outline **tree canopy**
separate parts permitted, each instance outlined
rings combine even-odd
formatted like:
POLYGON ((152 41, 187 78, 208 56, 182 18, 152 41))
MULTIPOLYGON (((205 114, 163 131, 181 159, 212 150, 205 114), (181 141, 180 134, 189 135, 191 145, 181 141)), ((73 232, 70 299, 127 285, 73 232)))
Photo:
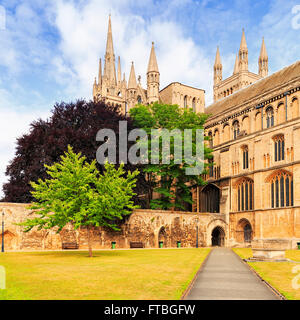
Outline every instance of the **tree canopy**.
MULTIPOLYGON (((194 155, 197 148, 196 131, 203 128, 205 122, 208 116, 200 113, 196 113, 191 109, 185 109, 181 108, 177 105, 172 105, 155 103, 150 105, 138 105, 130 110, 130 115, 132 118, 135 126, 145 130, 148 136, 148 149, 151 150, 151 145, 154 139, 159 139, 160 150, 158 163, 154 164, 150 162, 151 152, 148 153, 149 163, 144 166, 144 172, 148 173, 148 178, 154 186, 154 191, 161 196, 151 201, 151 207, 155 209, 159 208, 163 209, 176 208, 184 210, 192 203, 192 196, 190 188, 193 185, 202 185, 205 183, 201 174, 186 175, 186 169, 194 167, 195 163, 191 164, 186 157, 181 154, 183 160, 178 164, 175 148, 175 138, 171 136, 170 143, 167 147, 170 151, 169 163, 165 164, 162 161, 162 152, 163 146, 162 141, 162 137, 154 138, 151 134, 151 129, 166 129, 170 132, 177 129, 180 131, 180 137, 184 143, 185 138, 184 133, 184 129, 190 129, 192 133, 191 138, 191 148, 194 155)), ((202 142, 204 159, 208 159, 212 158, 211 150, 202 142)), ((206 173, 207 164, 204 164, 204 169, 202 173, 206 173)))
MULTIPOLYGON (((81 152, 91 163, 96 157, 96 151, 100 144, 96 139, 96 135, 99 130, 104 128, 113 130, 116 134, 117 142, 119 138, 119 121, 127 120, 128 130, 132 129, 133 125, 131 120, 120 113, 117 107, 107 105, 101 102, 97 103, 92 101, 78 100, 79 101, 68 103, 59 103, 55 104, 51 117, 46 120, 38 119, 31 124, 29 132, 18 138, 17 143, 15 156, 7 167, 6 174, 10 179, 3 187, 4 197, 3 201, 21 203, 28 203, 33 201, 31 181, 36 182, 40 178, 45 180, 48 176, 44 164, 49 165, 60 160, 60 156, 64 154, 69 144, 73 146, 75 152, 81 152)), ((138 175, 137 192, 139 195, 147 193, 148 187, 143 174, 138 175)), ((134 166, 130 164, 126 164, 124 169, 133 171, 139 166, 134 166)), ((142 201, 141 197, 135 196, 135 202, 144 205, 142 201)), ((97 163, 96 166, 103 173, 103 167, 97 163)), ((130 148, 130 142, 127 147, 130 148)))
POLYGON ((115 220, 122 220, 124 216, 129 215, 133 209, 137 208, 132 199, 135 194, 133 190, 136 185, 136 177, 139 173, 138 169, 133 172, 128 171, 126 176, 123 163, 116 170, 115 165, 105 162, 103 175, 96 167, 96 161, 89 163, 83 155, 74 153, 73 149, 69 145, 68 150, 61 158, 61 161, 45 167, 50 178, 44 180, 40 179, 36 182, 31 182, 33 196, 37 200, 29 207, 35 210, 37 217, 25 221, 21 225, 25 226, 25 232, 27 232, 36 226, 40 229, 48 229, 56 227, 59 233, 66 224, 71 223, 75 229, 83 226, 87 228, 88 235, 89 251, 90 256, 92 256, 92 244, 90 233, 91 227, 106 227, 116 230, 120 230, 115 220))

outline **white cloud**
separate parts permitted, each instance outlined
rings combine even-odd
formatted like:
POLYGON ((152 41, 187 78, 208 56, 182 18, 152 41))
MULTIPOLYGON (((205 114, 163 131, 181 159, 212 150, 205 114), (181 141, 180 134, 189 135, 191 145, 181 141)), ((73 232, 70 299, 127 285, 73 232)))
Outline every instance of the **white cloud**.
POLYGON ((246 27, 246 36, 249 49, 249 63, 250 71, 257 72, 257 62, 262 36, 264 36, 269 56, 270 72, 274 72, 299 59, 300 44, 299 39, 299 31, 292 28, 292 8, 299 0, 274 0, 264 7, 260 4, 249 1, 238 1, 231 7, 222 2, 214 3, 210 1, 202 2, 188 0, 182 1, 175 0, 165 1, 147 0, 143 1, 127 0, 90 0, 86 1, 66 0, 57 0, 46 2, 42 0, 3 0, 1 4, 10 9, 7 13, 7 30, 0 32, 0 67, 2 72, 0 76, 0 161, 0 184, 5 181, 4 172, 9 160, 13 159, 16 137, 28 131, 28 124, 39 117, 46 117, 55 100, 64 100, 80 98, 91 98, 93 81, 98 72, 98 59, 104 57, 106 42, 108 15, 112 14, 113 37, 116 57, 121 56, 122 69, 128 81, 131 61, 135 62, 136 75, 141 75, 144 88, 151 43, 155 42, 157 58, 161 76, 161 88, 172 82, 177 81, 206 90, 206 104, 212 103, 213 69, 216 46, 220 45, 221 56, 223 64, 223 78, 230 76, 233 71, 235 55, 238 50, 242 27, 246 27), (251 16, 250 12, 257 5, 259 18, 251 16))
MULTIPOLYGON (((200 46, 196 45, 191 38, 186 38, 180 25, 163 17, 163 13, 155 16, 147 23, 144 18, 133 13, 127 12, 123 14, 123 9, 127 2, 128 6, 131 1, 123 1, 120 7, 120 2, 114 7, 115 1, 100 1, 92 0, 83 5, 77 5, 73 2, 58 0, 55 7, 56 15, 55 22, 61 36, 60 47, 64 61, 69 64, 69 73, 76 72, 78 83, 68 85, 68 90, 75 92, 79 95, 90 98, 93 80, 98 72, 98 59, 104 56, 106 41, 108 18, 109 11, 112 15, 112 21, 113 37, 116 57, 121 55, 122 68, 128 80, 131 60, 135 62, 135 68, 137 75, 142 75, 142 82, 144 86, 148 61, 151 47, 151 41, 155 42, 157 56, 161 77, 161 88, 172 82, 177 81, 201 88, 212 86, 212 70, 208 59, 205 55, 200 46)), ((172 7, 180 5, 176 1, 172 1, 172 7)), ((211 100, 211 95, 209 91, 207 100, 211 100)), ((151 0, 146 4, 151 6, 151 0)))
MULTIPOLYGON (((35 110, 36 111, 31 110, 31 111, 23 106, 19 106, 19 110, 20 111, 16 110, 16 106, 14 102, 14 98, 5 90, 1 89, 0 92, 0 161, 0 186, 7 181, 7 177, 5 175, 6 168, 10 161, 14 158, 15 152, 16 143, 16 139, 21 136, 28 131, 30 123, 34 120, 41 118, 46 119, 51 113, 35 110)), ((3 195, 2 190, 0 187, 0 199, 3 195)))

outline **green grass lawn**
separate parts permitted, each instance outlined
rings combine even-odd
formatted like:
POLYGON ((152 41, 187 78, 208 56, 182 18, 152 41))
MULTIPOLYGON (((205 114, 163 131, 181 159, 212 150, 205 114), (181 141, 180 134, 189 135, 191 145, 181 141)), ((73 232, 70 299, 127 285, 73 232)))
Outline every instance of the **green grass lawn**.
MULTIPOLYGON (((292 270, 296 265, 300 265, 295 263, 287 262, 249 262, 249 264, 262 278, 268 282, 282 294, 288 299, 300 300, 300 289, 294 289, 292 285, 293 278, 300 274, 300 267, 298 272, 293 274, 292 270)), ((286 258, 290 259, 294 261, 300 261, 300 250, 286 250, 286 258)), ((252 250, 247 248, 248 249, 240 248, 235 248, 234 251, 242 258, 247 258, 252 257, 252 250)), ((300 278, 297 283, 300 285, 300 278)))
POLYGON ((93 259, 87 256, 87 252, 81 251, 14 253, 0 253, 0 264, 6 268, 6 290, 0 290, 0 300, 31 299, 35 300, 44 299, 99 299, 103 300, 134 299, 142 300, 147 299, 179 299, 211 249, 205 248, 199 249, 176 249, 146 250, 117 250, 95 251, 93 259))

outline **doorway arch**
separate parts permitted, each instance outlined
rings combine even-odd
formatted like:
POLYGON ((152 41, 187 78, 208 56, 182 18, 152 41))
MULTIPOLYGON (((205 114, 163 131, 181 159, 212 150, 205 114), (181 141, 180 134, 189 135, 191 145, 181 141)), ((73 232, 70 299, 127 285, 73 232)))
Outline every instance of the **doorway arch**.
POLYGON ((244 228, 244 242, 251 242, 252 236, 252 228, 250 224, 249 223, 245 225, 244 228))
POLYGON ((225 233, 223 228, 219 226, 216 226, 212 231, 211 236, 211 240, 212 246, 218 246, 223 247, 225 244, 225 233))
POLYGON ((166 247, 168 246, 168 240, 167 233, 165 227, 161 227, 158 234, 158 243, 162 242, 161 241, 163 242, 163 246, 166 247))
POLYGON ((253 237, 253 231, 252 226, 248 219, 243 218, 239 220, 237 227, 237 232, 236 239, 238 241, 236 242, 249 244, 251 241, 253 237))

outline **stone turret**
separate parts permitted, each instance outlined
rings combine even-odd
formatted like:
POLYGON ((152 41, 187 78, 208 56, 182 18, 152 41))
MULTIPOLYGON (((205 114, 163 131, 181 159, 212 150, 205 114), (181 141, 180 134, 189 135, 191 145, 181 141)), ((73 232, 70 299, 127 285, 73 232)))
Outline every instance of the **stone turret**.
POLYGON ((262 77, 266 77, 268 74, 268 57, 265 45, 264 39, 263 37, 261 46, 260 55, 258 60, 259 70, 259 75, 262 77))
POLYGON ((128 84, 127 91, 128 109, 128 110, 136 105, 137 101, 137 84, 134 66, 134 63, 132 62, 130 74, 128 84))
POLYGON ((244 28, 242 31, 242 35, 239 52, 239 71, 248 71, 248 50, 245 35, 244 28))
POLYGON ((154 45, 154 42, 152 42, 152 46, 151 50, 150 55, 147 72, 147 97, 148 103, 152 103, 154 102, 159 101, 159 91, 160 79, 160 75, 157 62, 154 45))
POLYGON ((217 47, 216 58, 215 56, 214 71, 214 85, 216 85, 222 81, 222 66, 220 54, 219 49, 219 47, 217 47))

